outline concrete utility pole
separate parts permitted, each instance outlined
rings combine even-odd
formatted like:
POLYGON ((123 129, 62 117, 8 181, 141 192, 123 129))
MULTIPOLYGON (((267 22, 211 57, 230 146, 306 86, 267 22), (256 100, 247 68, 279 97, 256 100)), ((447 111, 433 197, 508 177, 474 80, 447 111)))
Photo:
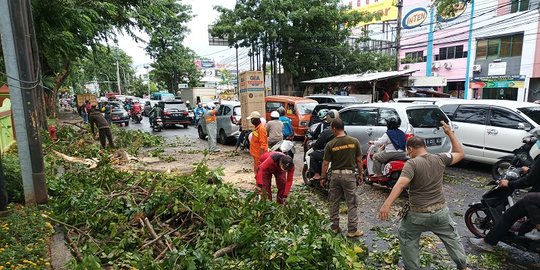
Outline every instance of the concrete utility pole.
POLYGON ((398 0, 397 4, 396 2, 396 6, 398 9, 397 23, 396 36, 396 70, 399 71, 401 63, 400 58, 400 50, 401 36, 402 20, 402 16, 403 0, 398 0))
POLYGON ((38 114, 36 106, 36 99, 34 93, 39 82, 34 66, 40 64, 33 61, 31 34, 33 26, 30 22, 31 14, 30 0, 11 1, 7 0, 0 0, 0 33, 5 61, 15 126, 19 156, 21 164, 21 171, 26 204, 46 203, 48 199, 40 134, 38 114))
POLYGON ((117 85, 120 96, 122 94, 120 80, 120 72, 118 58, 116 61, 116 67, 117 85))

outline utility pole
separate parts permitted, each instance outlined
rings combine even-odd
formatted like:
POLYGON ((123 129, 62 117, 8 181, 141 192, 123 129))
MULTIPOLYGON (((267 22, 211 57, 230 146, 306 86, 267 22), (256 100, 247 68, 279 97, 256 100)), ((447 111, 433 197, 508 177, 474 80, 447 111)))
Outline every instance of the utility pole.
POLYGON ((34 62, 32 57, 34 48, 32 48, 31 34, 33 26, 30 22, 31 15, 30 0, 15 1, 5 0, 0 0, 0 33, 5 61, 15 126, 19 157, 21 165, 21 171, 26 204, 40 204, 47 203, 48 199, 44 168, 42 149, 36 99, 34 93, 39 82, 38 75, 34 67, 39 64, 34 62))
POLYGON ((403 0, 398 0, 396 6, 398 9, 397 25, 396 34, 396 70, 399 71, 401 63, 400 58, 400 50, 401 36, 402 20, 402 16, 403 0))
MULTIPOLYGON (((120 80, 120 72, 118 59, 116 59, 116 68, 117 84, 118 90, 120 95, 122 94, 120 80)), ((118 55, 117 56, 118 58, 118 55)))
POLYGON ((235 45, 236 55, 236 82, 237 80, 236 87, 236 97, 239 101, 239 59, 238 50, 239 46, 237 42, 235 45))

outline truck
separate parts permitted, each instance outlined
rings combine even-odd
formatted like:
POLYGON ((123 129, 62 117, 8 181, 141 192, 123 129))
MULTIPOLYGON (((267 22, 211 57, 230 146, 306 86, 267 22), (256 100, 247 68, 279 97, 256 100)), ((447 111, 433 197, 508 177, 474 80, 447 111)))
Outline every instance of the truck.
POLYGON ((91 105, 96 106, 98 105, 98 101, 96 96, 97 95, 85 93, 87 94, 80 94, 76 95, 76 101, 77 107, 83 106, 85 104, 86 100, 90 101, 91 105))
POLYGON ((152 94, 150 98, 151 100, 168 101, 173 100, 175 99, 175 95, 167 92, 168 91, 159 91, 161 92, 156 92, 152 93, 152 94))

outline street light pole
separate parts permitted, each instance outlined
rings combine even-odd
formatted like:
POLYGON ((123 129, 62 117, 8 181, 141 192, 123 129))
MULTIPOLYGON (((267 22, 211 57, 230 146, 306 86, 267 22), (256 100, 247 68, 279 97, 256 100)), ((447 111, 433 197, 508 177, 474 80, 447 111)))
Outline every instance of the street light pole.
POLYGON ((148 94, 150 98, 150 90, 151 92, 150 85, 150 78, 149 69, 149 65, 145 64, 147 65, 144 65, 145 70, 146 68, 147 74, 147 78, 148 94))
POLYGON ((116 68, 117 84, 118 89, 120 96, 122 93, 121 89, 120 76, 120 72, 118 59, 116 59, 116 68))

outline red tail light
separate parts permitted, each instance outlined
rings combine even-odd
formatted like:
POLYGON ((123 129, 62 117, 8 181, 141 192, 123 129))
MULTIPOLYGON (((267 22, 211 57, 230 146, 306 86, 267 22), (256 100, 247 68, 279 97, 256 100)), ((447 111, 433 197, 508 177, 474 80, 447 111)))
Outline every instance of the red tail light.
POLYGON ((188 111, 184 111, 183 114, 184 115, 188 115, 189 114, 188 111))
POLYGON ((173 114, 170 112, 164 112, 165 117, 166 116, 169 116, 173 114))
POLYGON ((405 132, 405 137, 406 141, 414 136, 414 131, 413 127, 409 124, 407 127, 407 130, 405 132))

